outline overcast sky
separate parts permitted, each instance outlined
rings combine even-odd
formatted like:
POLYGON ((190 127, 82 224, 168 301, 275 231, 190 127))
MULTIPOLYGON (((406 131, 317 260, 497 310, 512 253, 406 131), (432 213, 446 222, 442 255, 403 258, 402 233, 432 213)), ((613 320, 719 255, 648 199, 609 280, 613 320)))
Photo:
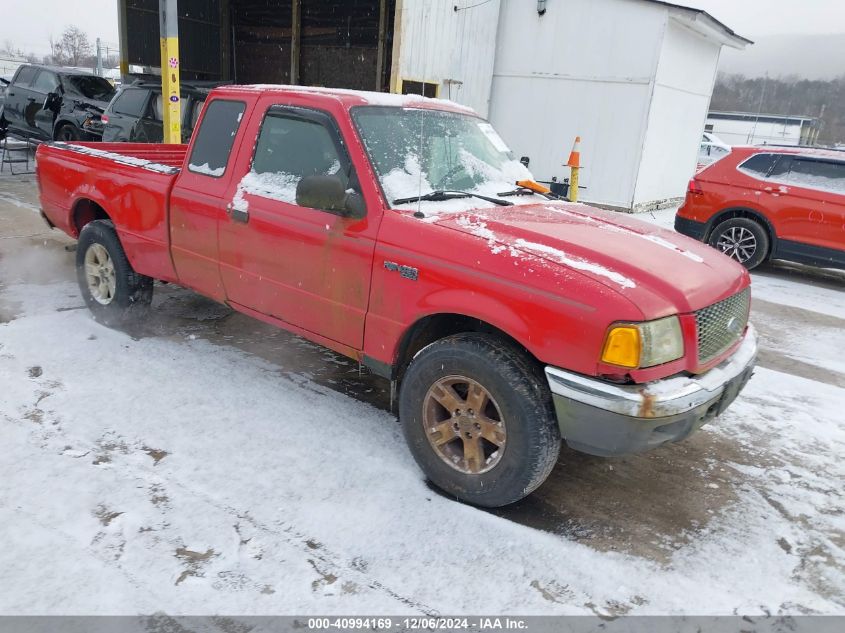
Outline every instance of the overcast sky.
MULTIPOLYGON (((76 24, 87 32, 92 41, 99 36, 105 41, 116 44, 118 40, 116 10, 117 0, 86 0, 82 3, 71 0, 3 0, 2 18, 0 22, 0 47, 8 40, 21 49, 42 55, 49 52, 48 38, 52 34, 56 36, 69 24, 76 24)), ((696 7, 706 10, 740 34, 753 40, 758 40, 766 35, 783 34, 845 33, 845 2, 841 0, 738 0, 676 0, 678 4, 696 7)), ((561 0, 550 0, 550 9, 558 2, 565 5, 561 0)), ((522 2, 526 0, 501 0, 505 2, 522 2)), ((448 2, 453 0, 429 0, 433 2, 448 2)))
POLYGON ((788 34, 845 33, 845 3, 841 0, 802 0, 798 3, 794 0, 680 0, 675 3, 705 10, 741 35, 754 40, 767 35, 788 34))

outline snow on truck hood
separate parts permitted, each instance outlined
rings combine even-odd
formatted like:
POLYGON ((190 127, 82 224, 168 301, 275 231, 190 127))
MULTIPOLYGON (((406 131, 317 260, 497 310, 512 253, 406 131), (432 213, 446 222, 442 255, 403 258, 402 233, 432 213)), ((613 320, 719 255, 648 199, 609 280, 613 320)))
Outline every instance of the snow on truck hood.
POLYGON ((571 203, 547 202, 536 204, 478 210, 441 215, 432 223, 473 235, 486 241, 492 252, 503 257, 538 259, 551 266, 563 266, 583 274, 624 295, 636 305, 648 319, 698 310, 745 286, 747 275, 744 268, 708 246, 676 233, 662 229, 622 214, 571 203))

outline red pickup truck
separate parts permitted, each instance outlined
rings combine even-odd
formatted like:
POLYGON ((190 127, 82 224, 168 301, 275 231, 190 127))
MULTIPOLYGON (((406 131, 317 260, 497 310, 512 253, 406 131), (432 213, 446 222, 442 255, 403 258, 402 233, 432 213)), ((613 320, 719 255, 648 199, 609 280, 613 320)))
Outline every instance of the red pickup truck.
POLYGON ((750 282, 745 268, 707 246, 622 215, 560 201, 532 186, 530 175, 488 123, 457 104, 418 97, 282 86, 231 86, 213 90, 189 146, 126 144, 47 144, 38 148, 37 167, 43 213, 48 223, 78 239, 77 264, 81 292, 96 318, 106 323, 129 317, 151 301, 154 279, 178 284, 349 356, 398 387, 398 412, 411 452, 429 479, 453 496, 484 507, 515 502, 539 486, 554 467, 562 438, 573 448, 601 456, 630 454, 684 438, 731 404, 753 372, 757 337, 749 324, 750 282))

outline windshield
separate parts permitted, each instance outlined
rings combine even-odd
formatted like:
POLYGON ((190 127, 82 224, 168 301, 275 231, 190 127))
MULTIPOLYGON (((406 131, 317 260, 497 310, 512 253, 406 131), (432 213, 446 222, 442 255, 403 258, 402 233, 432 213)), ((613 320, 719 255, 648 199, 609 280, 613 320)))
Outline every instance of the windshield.
POLYGON ((89 99, 104 101, 109 101, 114 95, 115 91, 112 85, 108 81, 101 77, 84 75, 65 76, 65 80, 69 83, 74 90, 89 99))
MULTIPOLYGON (((489 123, 475 116, 433 109, 405 109, 396 107, 360 106, 352 110, 355 122, 388 201, 428 194, 436 190, 460 190, 494 197, 503 192, 514 189, 517 180, 533 179, 527 168, 515 159, 505 144, 489 123)), ((473 200, 451 201, 450 208, 459 205, 466 207, 493 206, 488 202, 473 200)), ((443 202, 422 202, 441 206, 443 202)))

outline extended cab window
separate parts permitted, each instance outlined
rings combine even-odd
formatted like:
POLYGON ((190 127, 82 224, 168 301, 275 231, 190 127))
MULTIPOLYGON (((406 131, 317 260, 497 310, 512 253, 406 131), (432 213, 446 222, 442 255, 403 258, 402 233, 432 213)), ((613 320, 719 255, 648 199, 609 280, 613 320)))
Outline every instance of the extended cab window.
POLYGON ((146 104, 149 91, 142 89, 130 89, 123 90, 116 100, 112 108, 114 112, 140 118, 146 104))
POLYGON ((245 103, 238 101, 216 99, 206 108, 205 115, 195 137, 193 148, 189 162, 189 170, 198 173, 214 177, 221 177, 225 172, 233 144, 245 110, 245 103))
POLYGON ((780 179, 795 186, 839 193, 845 193, 845 163, 810 159, 794 158, 788 174, 780 179))
POLYGON ((23 87, 29 87, 36 75, 37 69, 30 67, 21 67, 14 80, 13 85, 23 87))
POLYGON ((321 113, 283 108, 277 110, 271 109, 264 119, 256 146, 251 170, 241 183, 241 188, 248 193, 289 203, 332 212, 345 210, 337 207, 339 200, 298 199, 298 188, 303 179, 310 177, 330 177, 341 191, 358 190, 357 182, 348 156, 343 148, 339 134, 328 116, 321 113))

